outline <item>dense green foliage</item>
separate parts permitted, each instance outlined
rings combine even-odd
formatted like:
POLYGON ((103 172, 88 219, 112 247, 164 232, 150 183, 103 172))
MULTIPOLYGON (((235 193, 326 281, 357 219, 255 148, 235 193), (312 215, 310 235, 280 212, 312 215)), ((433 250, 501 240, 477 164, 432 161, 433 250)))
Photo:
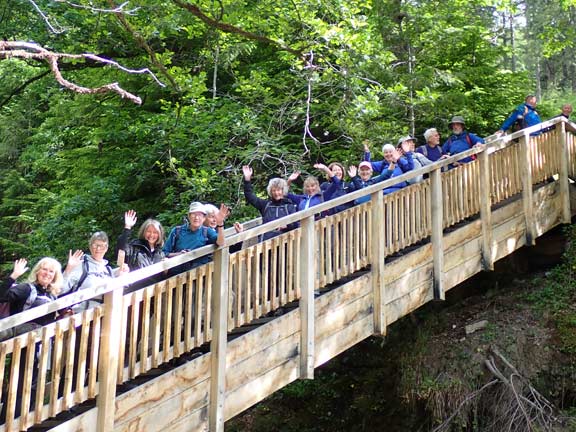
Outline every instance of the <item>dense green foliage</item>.
MULTIPOLYGON (((465 115, 470 129, 482 135, 489 135, 526 93, 537 91, 536 79, 555 99, 540 109, 544 118, 556 113, 558 100, 568 101, 570 66, 561 59, 573 51, 574 1, 554 3, 531 0, 543 12, 523 26, 521 17, 517 19, 517 46, 511 46, 499 17, 513 13, 528 17, 531 9, 509 0, 384 1, 338 0, 279 2, 200 1, 194 4, 176 0, 140 0, 134 13, 121 16, 72 6, 65 2, 36 1, 47 17, 45 21, 28 1, 7 0, 0 8, 0 36, 6 40, 32 41, 58 52, 101 54, 132 68, 150 67, 166 87, 161 87, 148 76, 131 74, 89 62, 61 60, 61 69, 66 79, 89 88, 117 81, 123 88, 142 97, 144 103, 139 107, 114 95, 88 96, 61 89, 42 61, 12 59, 0 61, 0 179, 0 262, 7 266, 16 257, 36 258, 48 254, 64 260, 68 249, 84 247, 89 233, 100 228, 114 236, 118 235, 124 210, 134 207, 141 219, 156 215, 167 227, 179 221, 191 199, 232 204, 234 220, 255 216, 254 210, 246 207, 240 190, 240 166, 253 164, 259 188, 272 175, 285 175, 297 167, 307 172, 315 161, 357 162, 363 139, 378 145, 410 132, 420 136, 431 125, 444 131, 452 114, 465 115), (555 77, 536 75, 535 55, 554 67, 555 77), (518 53, 518 65, 513 73, 508 60, 518 53), (48 23, 64 32, 56 33, 49 30, 48 23)), ((105 8, 112 3, 98 0, 89 4, 105 8)))

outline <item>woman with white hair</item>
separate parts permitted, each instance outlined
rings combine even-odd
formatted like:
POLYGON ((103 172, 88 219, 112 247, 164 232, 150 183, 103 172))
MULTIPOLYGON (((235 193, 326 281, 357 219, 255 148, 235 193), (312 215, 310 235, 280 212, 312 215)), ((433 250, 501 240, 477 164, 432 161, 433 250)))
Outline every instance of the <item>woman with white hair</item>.
MULTIPOLYGON (((297 210, 295 203, 287 198, 288 190, 288 184, 284 179, 278 178, 272 178, 269 182, 267 187, 268 199, 263 199, 258 197, 254 194, 251 182, 253 171, 248 165, 243 166, 244 188, 244 194, 247 202, 256 208, 260 213, 262 217, 262 223, 266 223, 283 217, 296 212, 297 210)), ((274 237, 297 227, 297 224, 293 223, 279 228, 273 231, 265 233, 261 238, 264 240, 274 237)))
MULTIPOLYGON (((412 152, 406 152, 404 157, 402 157, 398 150, 391 144, 383 144, 382 151, 384 158, 382 161, 372 162, 370 160, 370 153, 368 145, 365 142, 364 147, 364 161, 370 162, 373 170, 376 173, 383 173, 389 171, 391 172, 389 178, 397 177, 413 169, 414 167, 412 152)), ((388 194, 401 189, 408 184, 404 181, 384 189, 384 194, 388 194)))

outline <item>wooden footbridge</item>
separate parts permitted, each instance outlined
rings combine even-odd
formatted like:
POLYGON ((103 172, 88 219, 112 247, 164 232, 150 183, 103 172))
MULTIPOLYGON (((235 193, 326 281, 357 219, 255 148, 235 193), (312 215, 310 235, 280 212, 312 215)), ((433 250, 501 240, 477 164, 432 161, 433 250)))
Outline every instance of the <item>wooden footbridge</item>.
POLYGON ((572 135, 565 132, 564 117, 493 140, 487 145, 291 216, 228 237, 224 248, 207 247, 123 276, 91 292, 82 291, 0 321, 0 331, 87 299, 104 295, 103 305, 0 343, 0 376, 4 377, 2 389, 7 415, 0 431, 24 431, 72 409, 69 419, 53 424, 52 431, 150 432, 155 431, 222 431, 226 421, 291 382, 314 377, 314 369, 369 336, 385 334, 387 326, 431 300, 444 298, 446 291, 482 270, 492 270, 494 262, 523 246, 534 244, 536 238, 555 226, 571 222, 571 179, 576 177, 576 147, 572 135), (123 294, 123 286, 208 253, 214 253, 213 263, 128 294, 123 294), (315 221, 314 214, 367 194, 372 201, 315 221), (297 220, 300 228, 259 244, 253 241, 258 235, 297 220), (427 180, 384 197, 381 189, 425 172, 427 180), (476 154, 476 161, 442 173, 442 168, 466 155, 476 154), (262 318, 289 304, 298 305, 288 312, 257 327, 262 318), (151 374, 179 356, 189 360, 161 374, 151 374), (245 248, 231 254, 228 246, 243 241, 245 248), (128 382, 140 384, 123 393, 116 391, 128 382), (229 334, 239 328, 251 329, 233 339, 229 334), (555 126, 533 138, 529 133, 555 126), (139 377, 154 376, 144 383, 139 377))

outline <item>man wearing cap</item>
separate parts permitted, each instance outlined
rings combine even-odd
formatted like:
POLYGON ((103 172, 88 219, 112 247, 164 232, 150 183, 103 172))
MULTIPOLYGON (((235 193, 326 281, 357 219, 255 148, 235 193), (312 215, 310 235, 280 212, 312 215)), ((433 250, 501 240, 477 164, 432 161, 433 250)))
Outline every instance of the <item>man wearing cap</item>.
MULTIPOLYGON (((446 156, 454 155, 468 150, 475 146, 484 144, 484 139, 479 137, 476 135, 464 130, 465 128, 465 123, 462 116, 454 116, 449 123, 449 128, 452 130, 452 134, 442 146, 443 152, 446 156)), ((451 167, 455 167, 463 163, 468 163, 476 158, 469 156, 465 158, 453 163, 451 167)))
MULTIPOLYGON (((398 140, 397 147, 398 151, 403 155, 407 153, 411 153, 413 157, 414 170, 415 170, 434 163, 421 153, 414 151, 415 147, 416 139, 410 135, 402 137, 398 140)), ((423 174, 406 181, 409 184, 414 184, 423 181, 423 174)))
MULTIPOLYGON (((187 223, 175 227, 171 230, 167 240, 164 244, 163 251, 166 257, 170 258, 210 244, 215 244, 221 247, 224 243, 224 218, 228 211, 227 206, 222 204, 219 211, 215 214, 216 225, 216 229, 204 226, 204 222, 207 212, 205 206, 199 202, 192 202, 189 207, 187 219, 187 223)), ((184 271, 206 263, 212 259, 211 255, 207 255, 199 258, 190 263, 175 267, 171 273, 175 274, 179 271, 184 271)))
MULTIPOLYGON (((389 179, 393 174, 395 169, 397 168, 394 162, 391 162, 384 170, 381 174, 376 177, 372 177, 373 171, 371 163, 368 161, 361 161, 357 169, 355 165, 350 166, 348 171, 351 181, 349 188, 349 193, 361 189, 362 189, 379 182, 389 179)), ((353 203, 357 205, 370 201, 370 195, 366 195, 355 200, 353 203)), ((386 195, 386 188, 384 192, 386 195)))

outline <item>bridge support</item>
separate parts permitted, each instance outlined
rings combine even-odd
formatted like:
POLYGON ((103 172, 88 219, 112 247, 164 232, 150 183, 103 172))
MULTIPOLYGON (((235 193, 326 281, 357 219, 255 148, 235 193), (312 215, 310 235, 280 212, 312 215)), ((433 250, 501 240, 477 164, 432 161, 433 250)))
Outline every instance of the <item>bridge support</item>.
POLYGON ((522 181, 522 195, 526 229, 526 245, 532 246, 535 245, 536 237, 533 209, 534 210, 533 202, 532 155, 530 140, 530 136, 528 132, 524 132, 522 150, 519 159, 520 169, 520 173, 522 181))
POLYGON ((385 255, 385 246, 386 242, 385 235, 385 227, 384 204, 383 195, 382 191, 378 191, 371 194, 371 225, 370 229, 371 241, 371 274, 374 310, 373 308, 374 322, 374 333, 377 335, 385 335, 387 326, 386 314, 385 310, 386 306, 384 277, 385 263, 384 259, 385 255))
POLYGON ((441 174, 441 169, 439 168, 430 173, 431 197, 430 201, 431 205, 431 237, 433 260, 433 291, 435 300, 445 300, 444 275, 444 262, 443 227, 443 198, 441 174))
POLYGON ((98 373, 99 377, 99 393, 97 397, 97 425, 96 430, 99 432, 108 432, 114 430, 116 391, 118 363, 118 356, 120 340, 121 319, 123 296, 123 287, 119 286, 112 291, 104 295, 104 309, 98 373))
POLYGON ((490 167, 487 148, 484 151, 478 154, 479 172, 480 211, 480 215, 482 231, 482 262, 484 271, 490 271, 494 270, 493 250, 492 242, 493 242, 492 224, 491 201, 490 167))
POLYGON ((228 315, 229 291, 228 269, 229 267, 229 252, 228 248, 217 249, 214 255, 214 291, 212 297, 212 320, 213 328, 212 339, 210 344, 211 366, 211 370, 209 412, 209 428, 210 432, 224 432, 224 408, 226 389, 226 367, 227 345, 228 315))
POLYGON ((301 327, 300 352, 300 379, 314 379, 315 328, 314 303, 314 292, 316 273, 316 268, 315 243, 316 235, 314 225, 314 216, 311 216, 301 221, 301 238, 300 265, 301 276, 300 279, 301 291, 300 306, 299 304, 301 327))
POLYGON ((562 219, 563 223, 567 224, 571 223, 570 193, 569 190, 570 186, 569 179, 569 156, 566 132, 566 123, 562 122, 557 125, 560 129, 561 134, 560 139, 559 159, 560 163, 559 181, 560 185, 560 192, 562 203, 562 219))

